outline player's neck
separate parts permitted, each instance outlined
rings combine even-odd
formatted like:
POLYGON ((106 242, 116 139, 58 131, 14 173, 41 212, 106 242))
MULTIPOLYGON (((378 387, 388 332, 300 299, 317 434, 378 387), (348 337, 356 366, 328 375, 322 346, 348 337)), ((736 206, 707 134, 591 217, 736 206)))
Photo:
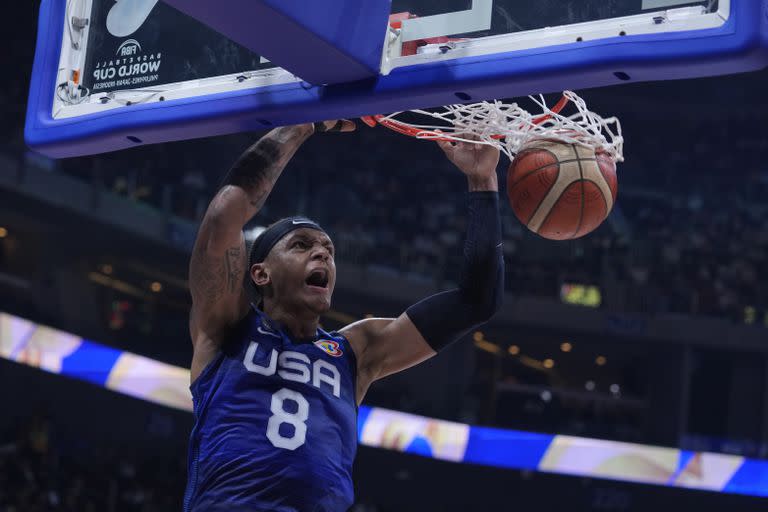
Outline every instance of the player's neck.
POLYGON ((276 323, 282 328, 288 331, 291 336, 295 339, 304 339, 313 338, 316 336, 319 323, 319 316, 312 312, 305 309, 300 312, 294 311, 279 304, 270 303, 269 301, 265 301, 263 310, 269 319, 276 323))

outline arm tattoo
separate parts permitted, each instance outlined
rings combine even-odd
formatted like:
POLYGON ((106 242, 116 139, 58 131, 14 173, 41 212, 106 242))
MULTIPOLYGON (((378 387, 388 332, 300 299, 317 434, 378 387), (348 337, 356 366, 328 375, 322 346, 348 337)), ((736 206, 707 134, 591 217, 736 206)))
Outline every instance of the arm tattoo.
POLYGON ((233 185, 241 188, 248 193, 251 207, 260 209, 285 166, 301 144, 309 134, 292 127, 275 129, 255 143, 243 153, 230 170, 224 180, 223 185, 233 185))
POLYGON ((213 304, 222 298, 226 293, 239 294, 242 289, 243 277, 243 270, 242 251, 241 247, 232 247, 227 249, 223 257, 214 257, 205 253, 204 249, 198 249, 193 253, 191 263, 192 273, 194 280, 190 282, 193 297, 198 296, 205 304, 213 304))
POLYGON ((190 287, 192 292, 193 298, 199 297, 204 303, 213 304, 224 295, 227 271, 223 262, 207 256, 204 246, 198 248, 193 252, 190 265, 191 269, 191 275, 195 278, 190 280, 190 287))
POLYGON ((243 271, 241 257, 241 248, 239 247, 233 247, 227 250, 225 259, 227 274, 227 285, 229 293, 235 293, 240 291, 243 277, 243 271))

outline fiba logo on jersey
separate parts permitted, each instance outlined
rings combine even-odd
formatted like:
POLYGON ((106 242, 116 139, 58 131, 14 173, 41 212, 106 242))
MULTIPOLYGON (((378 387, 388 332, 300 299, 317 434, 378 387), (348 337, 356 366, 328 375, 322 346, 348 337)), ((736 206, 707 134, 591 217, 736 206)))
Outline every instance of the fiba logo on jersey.
POLYGON ((319 340, 314 342, 315 346, 316 346, 328 354, 334 357, 339 357, 343 355, 343 352, 340 347, 338 342, 331 340, 319 340))

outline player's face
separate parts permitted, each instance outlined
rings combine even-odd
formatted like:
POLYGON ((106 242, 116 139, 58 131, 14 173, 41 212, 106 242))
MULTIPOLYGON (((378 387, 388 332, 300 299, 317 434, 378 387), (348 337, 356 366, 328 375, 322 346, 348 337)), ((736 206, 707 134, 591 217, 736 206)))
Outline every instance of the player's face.
POLYGON ((333 244, 327 235, 317 230, 303 228, 292 232, 278 243, 270 253, 268 264, 275 301, 286 305, 307 307, 316 314, 322 314, 330 308, 332 295, 335 284, 336 272, 333 244))

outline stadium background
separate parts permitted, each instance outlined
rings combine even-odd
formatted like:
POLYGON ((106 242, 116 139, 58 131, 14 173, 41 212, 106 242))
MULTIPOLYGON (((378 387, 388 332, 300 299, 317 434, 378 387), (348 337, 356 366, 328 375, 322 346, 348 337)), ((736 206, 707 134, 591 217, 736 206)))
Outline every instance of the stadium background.
MULTIPOLYGON (((610 218, 598 231, 576 242, 548 242, 524 231, 507 205, 502 208, 508 297, 504 310, 487 326, 433 361, 373 386, 367 404, 463 423, 725 453, 761 459, 768 458, 768 299, 764 286, 768 244, 768 165, 767 103, 762 97, 768 73, 737 76, 580 91, 595 111, 619 116, 625 129, 627 162, 619 166, 619 201, 610 218)), ((3 136, 0 140, 0 311, 178 366, 188 366, 191 354, 186 325, 189 303, 185 271, 197 224, 227 167, 258 133, 146 147, 100 156, 54 161, 26 150, 23 141, 24 108, 34 48, 35 9, 30 5, 4 30, 7 78, 0 88, 3 136)), ((322 321, 333 329, 368 314, 394 315, 421 296, 451 285, 459 264, 464 217, 464 181, 433 145, 361 126, 355 135, 314 137, 296 154, 254 226, 299 212, 315 218, 330 231, 338 250, 339 280, 332 313, 322 321)), ((145 511, 180 509, 190 415, 0 359, 0 510, 145 511)), ((765 499, 451 463, 361 446, 356 467, 357 511, 422 510, 643 510, 650 509, 755 510, 766 505, 765 499)))

